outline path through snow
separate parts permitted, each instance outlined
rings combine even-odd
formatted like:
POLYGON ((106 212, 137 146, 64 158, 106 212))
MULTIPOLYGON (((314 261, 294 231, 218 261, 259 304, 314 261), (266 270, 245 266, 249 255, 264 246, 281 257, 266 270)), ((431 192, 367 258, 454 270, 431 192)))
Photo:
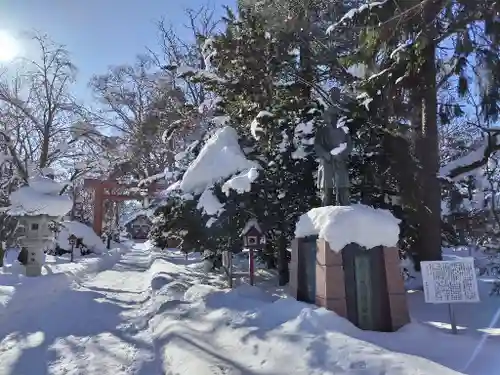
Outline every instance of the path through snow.
POLYGON ((151 339, 142 332, 136 335, 127 334, 127 324, 120 324, 133 316, 135 311, 149 298, 149 284, 143 273, 150 268, 151 258, 145 245, 137 244, 132 251, 125 253, 115 266, 83 282, 75 283, 59 293, 50 303, 44 303, 45 294, 51 292, 43 289, 24 309, 16 311, 8 311, 0 321, 0 337, 4 337, 0 344, 0 375, 39 375, 102 374, 127 375, 135 373, 143 375, 159 373, 157 369, 151 367, 153 353, 151 339))
MULTIPOLYGON (((105 270, 61 286, 56 283, 68 281, 63 275, 49 275, 35 279, 24 279, 21 286, 16 285, 0 310, 0 375, 189 375, 436 375, 457 375, 464 367, 477 345, 476 337, 445 335, 436 329, 413 323, 394 334, 361 331, 331 312, 287 298, 279 298, 254 287, 243 285, 230 291, 219 289, 223 281, 217 276, 207 276, 199 259, 186 261, 181 253, 157 252, 148 248, 146 244, 136 244, 105 270)), ((497 375, 499 344, 494 337, 483 349, 475 362, 465 373, 471 375, 497 375)))

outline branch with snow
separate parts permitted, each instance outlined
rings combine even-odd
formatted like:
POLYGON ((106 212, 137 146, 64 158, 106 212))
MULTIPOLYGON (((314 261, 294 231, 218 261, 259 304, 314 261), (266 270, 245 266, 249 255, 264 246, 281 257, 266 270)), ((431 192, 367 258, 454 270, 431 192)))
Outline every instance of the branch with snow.
POLYGON ((485 138, 479 147, 466 155, 453 161, 449 162, 440 169, 440 176, 455 180, 466 177, 468 175, 475 172, 478 169, 486 165, 491 156, 495 153, 500 150, 500 129, 493 128, 488 130, 485 138))
POLYGON ((214 135, 207 141, 196 158, 190 165, 183 176, 180 187, 184 192, 202 192, 208 187, 216 183, 221 182, 239 172, 260 167, 257 163, 247 159, 240 147, 238 140, 238 134, 232 127, 228 126, 216 131, 214 135))

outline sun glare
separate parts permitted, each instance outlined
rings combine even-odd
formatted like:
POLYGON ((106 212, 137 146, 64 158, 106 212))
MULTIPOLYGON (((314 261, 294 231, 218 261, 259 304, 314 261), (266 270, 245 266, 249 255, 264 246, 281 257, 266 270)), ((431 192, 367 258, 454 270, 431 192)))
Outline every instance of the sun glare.
POLYGON ((14 59, 18 55, 19 51, 19 46, 16 40, 11 34, 4 30, 0 30, 0 62, 8 62, 14 59))

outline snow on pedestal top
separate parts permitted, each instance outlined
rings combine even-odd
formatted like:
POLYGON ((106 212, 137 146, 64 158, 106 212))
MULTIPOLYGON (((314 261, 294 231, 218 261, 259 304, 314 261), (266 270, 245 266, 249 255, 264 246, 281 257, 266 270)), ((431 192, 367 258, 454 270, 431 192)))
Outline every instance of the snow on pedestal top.
POLYGON ((40 176, 29 178, 28 184, 11 193, 10 198, 11 205, 8 212, 11 216, 29 216, 46 215, 54 217, 61 217, 68 213, 72 207, 72 200, 66 195, 58 195, 62 188, 60 184, 46 177, 40 176))
POLYGON ((191 164, 185 173, 180 184, 180 188, 185 192, 202 192, 206 187, 231 176, 236 173, 258 167, 256 163, 248 160, 243 153, 238 142, 238 136, 236 130, 229 126, 225 126, 216 132, 206 143, 195 160, 191 164))
POLYGON ((400 230, 399 226, 400 220, 396 218, 387 210, 377 209, 365 205, 358 204, 350 206, 330 206, 315 208, 300 217, 295 230, 295 237, 300 238, 316 235, 320 238, 328 242, 331 249, 336 252, 340 251, 347 245, 351 243, 355 243, 368 249, 380 246, 392 247, 397 245, 399 238, 400 230))

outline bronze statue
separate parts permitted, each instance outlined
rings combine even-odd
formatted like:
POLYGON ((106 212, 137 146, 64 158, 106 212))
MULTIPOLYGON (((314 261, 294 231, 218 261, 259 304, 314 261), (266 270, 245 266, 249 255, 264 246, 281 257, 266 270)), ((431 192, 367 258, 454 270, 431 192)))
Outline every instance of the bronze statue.
MULTIPOLYGON (((334 201, 333 198, 335 189, 336 205, 350 205, 350 188, 349 173, 347 165, 349 155, 352 150, 352 142, 347 127, 337 125, 339 117, 338 110, 334 107, 330 107, 325 116, 325 122, 316 132, 314 147, 316 153, 320 160, 320 166, 318 172, 318 183, 322 193, 322 206, 332 205, 334 201)), ((336 94, 340 93, 334 92, 332 98, 336 94)))

